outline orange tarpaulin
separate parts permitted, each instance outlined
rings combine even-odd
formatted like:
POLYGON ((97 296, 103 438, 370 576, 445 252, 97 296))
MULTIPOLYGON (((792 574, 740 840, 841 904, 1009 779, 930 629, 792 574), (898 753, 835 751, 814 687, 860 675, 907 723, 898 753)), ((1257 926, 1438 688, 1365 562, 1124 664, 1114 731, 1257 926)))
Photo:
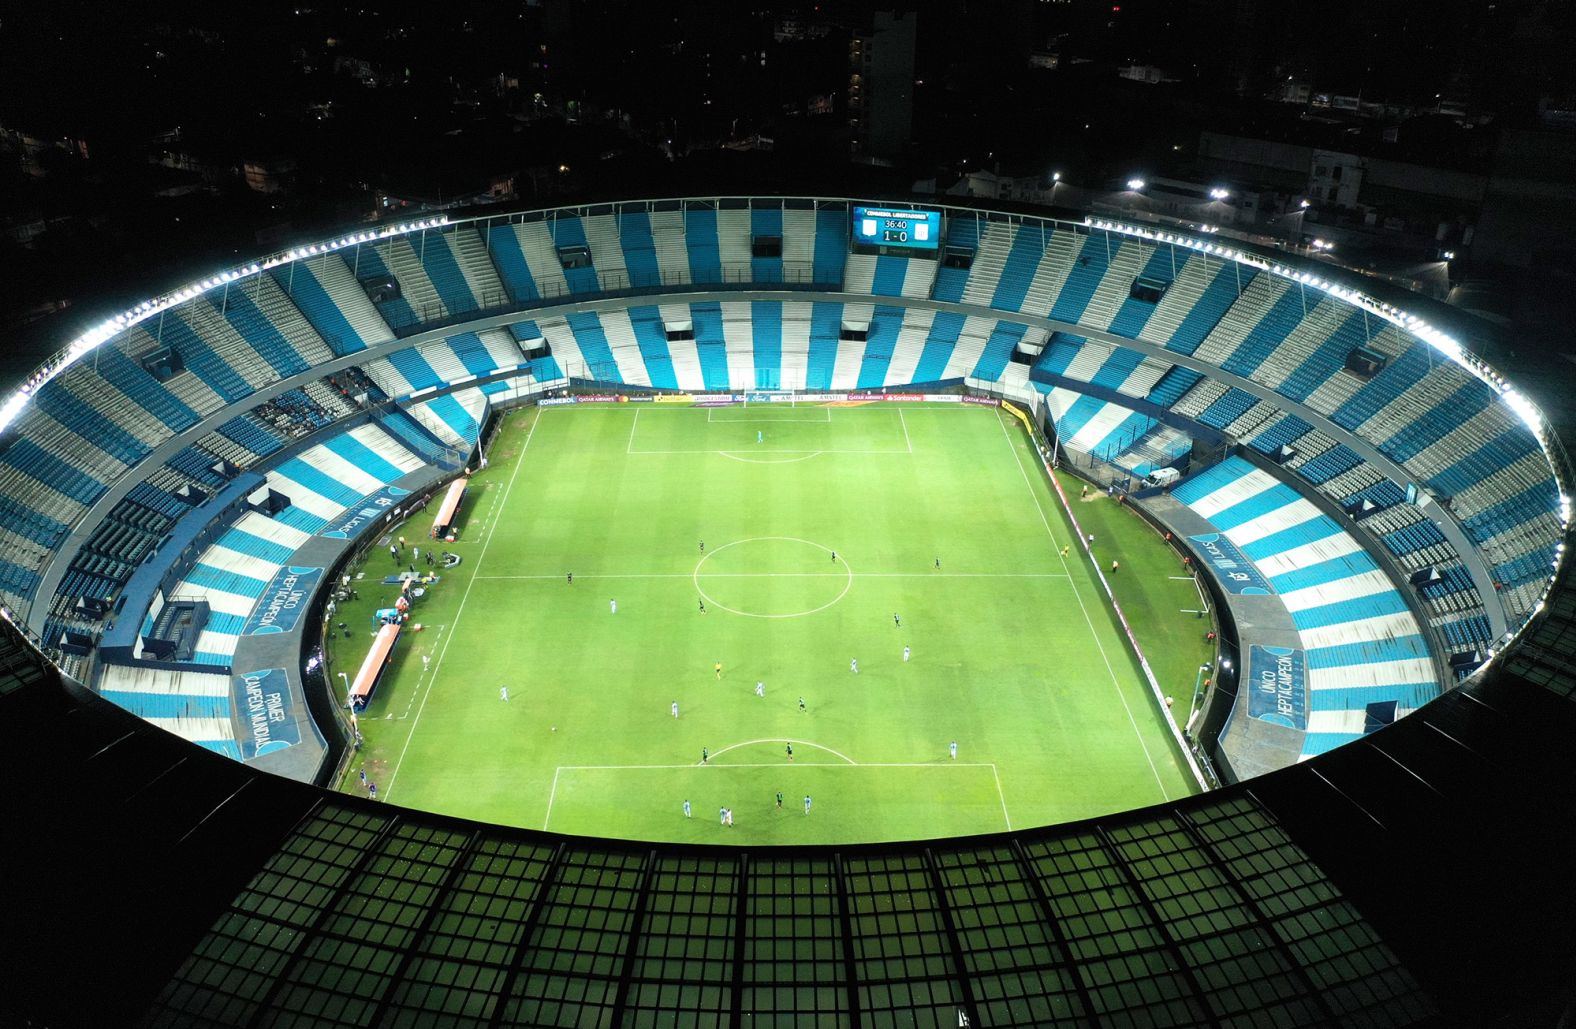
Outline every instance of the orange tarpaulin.
POLYGON ((432 533, 433 537, 442 537, 450 529, 457 517, 463 495, 467 485, 467 479, 459 478, 451 483, 439 508, 434 523, 432 533))
POLYGON ((354 704, 364 704, 373 691, 392 651, 401 629, 399 624, 388 624, 379 629, 373 645, 351 685, 349 697, 354 704))

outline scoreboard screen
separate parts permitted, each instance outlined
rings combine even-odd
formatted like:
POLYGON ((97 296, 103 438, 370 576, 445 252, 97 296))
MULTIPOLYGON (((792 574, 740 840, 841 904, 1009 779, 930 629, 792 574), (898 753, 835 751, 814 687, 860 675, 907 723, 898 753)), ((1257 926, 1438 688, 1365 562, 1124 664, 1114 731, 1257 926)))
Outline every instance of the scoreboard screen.
POLYGON ((866 207, 853 207, 853 232, 854 243, 869 246, 916 249, 933 251, 939 248, 941 232, 941 213, 936 211, 882 209, 866 207))

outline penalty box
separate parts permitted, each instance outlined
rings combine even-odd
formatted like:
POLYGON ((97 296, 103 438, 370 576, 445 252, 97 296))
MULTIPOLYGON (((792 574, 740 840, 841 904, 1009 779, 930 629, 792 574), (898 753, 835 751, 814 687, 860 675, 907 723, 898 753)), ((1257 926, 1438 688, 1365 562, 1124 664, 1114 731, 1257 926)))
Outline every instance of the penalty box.
POLYGON ((633 410, 626 452, 632 455, 739 453, 761 450, 792 454, 913 454, 913 448, 902 410, 888 407, 834 409, 828 406, 790 407, 783 405, 718 408, 643 407, 633 410))
POLYGON ((869 842, 996 832, 1012 828, 995 764, 943 759, 929 763, 846 764, 806 747, 795 747, 797 761, 761 761, 759 750, 747 760, 714 759, 710 764, 666 765, 564 766, 556 768, 542 827, 556 832, 638 839, 693 839, 730 843, 869 842), (719 826, 719 808, 726 806, 734 812, 734 826, 728 831, 719 826), (692 817, 686 821, 682 809, 685 799, 691 802, 692 817), (814 798, 810 814, 804 815, 804 795, 814 798), (775 793, 783 792, 783 809, 775 808, 775 793))

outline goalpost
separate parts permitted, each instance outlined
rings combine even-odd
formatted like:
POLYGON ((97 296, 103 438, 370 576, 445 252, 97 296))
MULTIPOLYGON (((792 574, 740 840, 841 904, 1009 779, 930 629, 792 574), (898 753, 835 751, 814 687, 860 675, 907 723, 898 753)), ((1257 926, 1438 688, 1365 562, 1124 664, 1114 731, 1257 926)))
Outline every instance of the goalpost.
POLYGON ((791 407, 796 407, 796 392, 789 390, 755 390, 744 393, 744 406, 778 403, 785 403, 791 407))

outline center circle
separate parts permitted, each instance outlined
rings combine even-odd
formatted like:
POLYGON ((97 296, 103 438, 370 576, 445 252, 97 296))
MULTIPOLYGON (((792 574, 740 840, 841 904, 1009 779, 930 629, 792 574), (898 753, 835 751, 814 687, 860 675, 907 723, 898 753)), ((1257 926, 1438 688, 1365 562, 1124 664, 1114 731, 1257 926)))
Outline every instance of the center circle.
POLYGON ((697 591, 707 604, 734 614, 763 618, 789 618, 814 614, 840 602, 852 586, 852 570, 834 550, 811 541, 789 537, 758 537, 734 541, 706 553, 697 565, 692 577, 697 591))

